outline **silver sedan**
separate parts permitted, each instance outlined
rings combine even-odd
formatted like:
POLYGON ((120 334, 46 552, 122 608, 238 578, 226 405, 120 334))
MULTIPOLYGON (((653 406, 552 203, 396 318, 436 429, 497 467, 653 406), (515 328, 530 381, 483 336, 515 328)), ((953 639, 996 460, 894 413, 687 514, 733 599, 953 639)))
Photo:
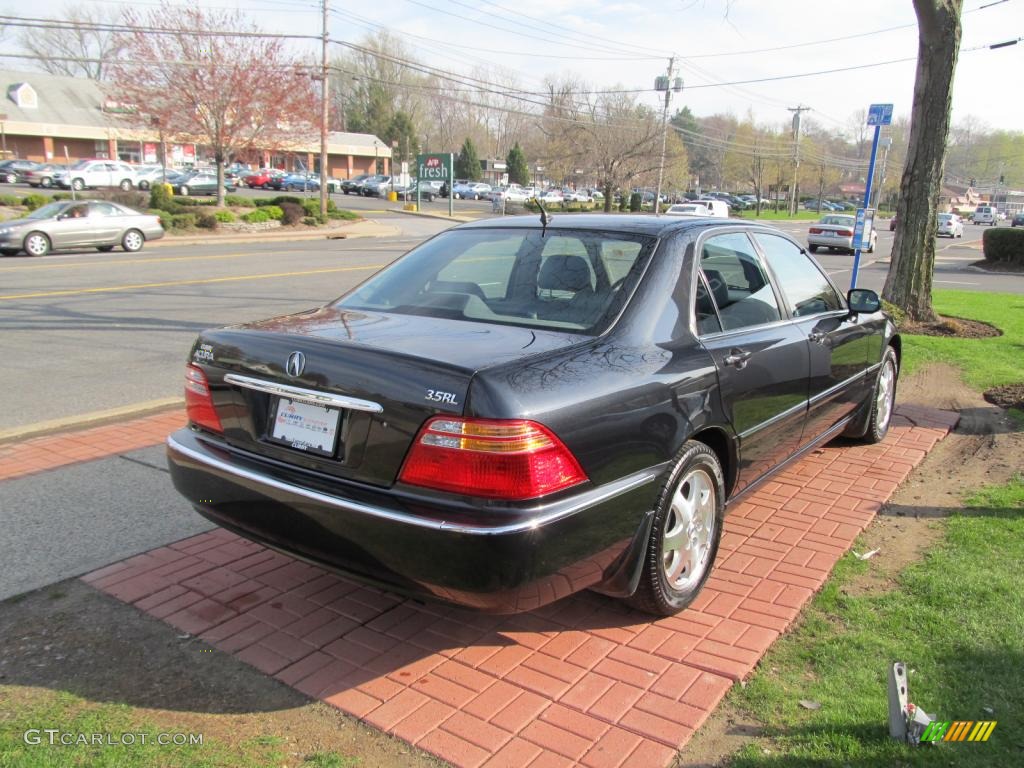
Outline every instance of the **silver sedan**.
MULTIPOLYGON (((809 249, 813 254, 820 248, 825 248, 853 253, 855 248, 853 240, 854 236, 856 220, 854 216, 846 215, 826 215, 810 226, 807 240, 809 249)), ((877 242, 877 231, 872 230, 867 253, 873 253, 877 242)))
POLYGON ((54 249, 94 247, 101 251, 110 251, 118 244, 127 252, 140 251, 146 241, 162 238, 165 233, 158 216, 141 213, 116 203, 100 200, 52 202, 39 208, 23 218, 0 223, 0 252, 5 256, 13 256, 22 251, 31 256, 42 256, 54 249))

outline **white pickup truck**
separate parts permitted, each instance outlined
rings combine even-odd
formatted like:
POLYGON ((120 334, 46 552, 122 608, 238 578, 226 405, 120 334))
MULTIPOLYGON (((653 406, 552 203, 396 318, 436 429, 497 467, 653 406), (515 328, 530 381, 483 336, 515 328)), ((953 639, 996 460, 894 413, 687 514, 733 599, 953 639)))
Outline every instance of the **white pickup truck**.
POLYGON ((57 171, 53 179, 56 185, 66 189, 73 189, 77 191, 88 188, 117 187, 124 191, 131 190, 137 181, 137 173, 132 167, 119 161, 103 160, 80 160, 69 169, 57 171))

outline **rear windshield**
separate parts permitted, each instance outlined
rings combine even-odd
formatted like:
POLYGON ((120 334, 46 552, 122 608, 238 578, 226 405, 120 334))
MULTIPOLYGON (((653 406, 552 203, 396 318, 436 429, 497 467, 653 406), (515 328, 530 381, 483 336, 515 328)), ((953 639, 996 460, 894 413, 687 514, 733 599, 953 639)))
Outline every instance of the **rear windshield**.
POLYGON ((601 334, 621 309, 639 279, 656 242, 654 238, 620 233, 562 230, 542 234, 541 229, 450 230, 421 245, 335 303, 335 307, 447 318, 468 321, 567 330, 588 334, 601 334))

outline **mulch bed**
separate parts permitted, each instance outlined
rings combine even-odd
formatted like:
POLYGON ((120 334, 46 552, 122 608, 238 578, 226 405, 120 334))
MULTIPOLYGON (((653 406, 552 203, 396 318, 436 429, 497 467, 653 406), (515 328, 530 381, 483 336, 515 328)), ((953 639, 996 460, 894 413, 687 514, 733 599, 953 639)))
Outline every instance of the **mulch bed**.
POLYGON ((899 330, 905 334, 944 337, 967 338, 987 338, 1001 336, 1003 331, 987 323, 969 319, 939 316, 935 322, 926 322, 920 323, 907 320, 901 324, 899 330))
POLYGON ((983 393, 985 400, 997 406, 1008 409, 1013 408, 1024 409, 1024 382, 1001 386, 991 389, 983 393))
POLYGON ((994 262, 986 260, 981 260, 972 263, 970 266, 997 273, 1019 273, 1024 274, 1024 263, 1014 262, 994 262))

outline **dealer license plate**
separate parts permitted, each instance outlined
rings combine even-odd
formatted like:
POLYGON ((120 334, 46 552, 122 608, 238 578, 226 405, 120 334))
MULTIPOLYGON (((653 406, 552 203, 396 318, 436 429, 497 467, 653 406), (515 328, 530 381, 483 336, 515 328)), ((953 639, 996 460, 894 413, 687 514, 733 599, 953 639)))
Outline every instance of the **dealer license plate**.
POLYGON ((333 456, 337 440, 340 411, 325 407, 292 400, 283 397, 278 399, 274 410, 270 438, 275 441, 282 443, 294 449, 323 456, 333 456))

